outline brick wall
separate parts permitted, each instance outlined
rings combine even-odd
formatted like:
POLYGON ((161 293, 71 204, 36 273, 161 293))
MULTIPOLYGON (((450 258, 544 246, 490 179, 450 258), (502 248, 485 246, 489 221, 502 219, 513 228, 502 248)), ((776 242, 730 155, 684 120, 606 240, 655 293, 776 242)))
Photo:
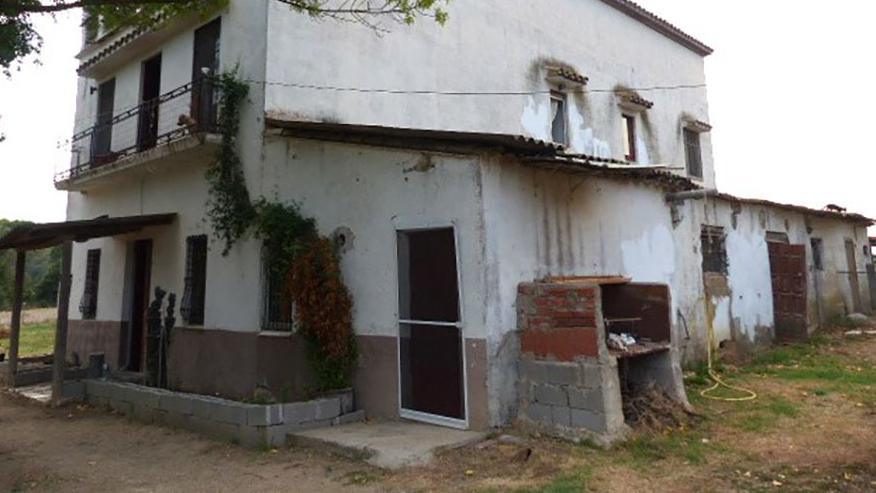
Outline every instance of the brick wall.
POLYGON ((521 332, 521 352, 539 359, 549 359, 559 361, 572 361, 579 356, 592 357, 598 356, 597 336, 597 287, 592 285, 535 283, 521 283, 518 288, 517 308, 518 314, 518 328, 521 332))

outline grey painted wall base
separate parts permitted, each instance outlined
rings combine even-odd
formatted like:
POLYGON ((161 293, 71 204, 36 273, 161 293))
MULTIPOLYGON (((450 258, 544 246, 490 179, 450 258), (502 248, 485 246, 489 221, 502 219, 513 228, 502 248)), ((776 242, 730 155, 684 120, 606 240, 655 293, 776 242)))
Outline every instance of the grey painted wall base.
POLYGON ((295 431, 338 425, 363 420, 364 412, 354 410, 352 389, 321 398, 304 402, 265 405, 249 404, 208 396, 176 392, 128 383, 99 380, 86 380, 82 388, 84 400, 95 407, 112 409, 143 422, 163 424, 186 429, 215 438, 228 440, 250 447, 280 446, 285 444, 288 434, 295 431))

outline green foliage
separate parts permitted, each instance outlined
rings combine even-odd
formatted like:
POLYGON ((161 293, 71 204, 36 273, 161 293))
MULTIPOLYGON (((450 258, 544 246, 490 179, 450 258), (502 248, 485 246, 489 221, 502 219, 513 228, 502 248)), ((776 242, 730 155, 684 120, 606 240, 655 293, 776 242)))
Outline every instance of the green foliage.
MULTIPOLYGON (((11 68, 16 62, 33 53, 38 53, 42 45, 42 39, 33 26, 31 16, 24 14, 20 14, 11 7, 3 5, 0 9, 0 68, 6 76, 10 76, 11 68)), ((38 0, 29 0, 24 3, 38 3, 38 0)))
MULTIPOLYGON (((60 270, 61 252, 58 247, 27 252, 23 298, 26 307, 44 307, 55 306, 57 299, 58 284, 60 279, 60 270)), ((15 251, 0 251, 0 310, 11 310, 14 289, 15 251)), ((30 224, 23 221, 12 221, 0 219, 0 236, 4 235, 16 226, 30 224)))
POLYGON ((578 493, 588 491, 587 483, 588 483, 593 472, 589 469, 582 469, 574 473, 562 475, 556 478, 548 484, 535 488, 530 488, 517 490, 518 493, 578 493))
MULTIPOLYGON (((46 323, 22 325, 19 343, 19 356, 24 357, 39 356, 53 353, 56 327, 55 321, 46 323)), ((9 340, 5 334, 0 339, 0 352, 8 353, 9 347, 9 340)))
POLYGON ((307 244, 317 237, 316 223, 314 219, 302 216, 298 203, 286 204, 275 202, 271 202, 262 197, 253 204, 255 214, 254 231, 255 237, 261 239, 273 273, 282 278, 289 272, 292 260, 296 255, 303 252, 307 244))
POLYGON ((256 212, 250 200, 240 159, 237 150, 241 108, 248 93, 248 86, 236 78, 236 71, 224 73, 217 78, 217 83, 220 93, 219 118, 218 124, 222 139, 215 161, 207 170, 206 175, 209 186, 209 200, 207 206, 207 213, 212 223, 214 231, 224 243, 223 255, 227 255, 234 243, 244 236, 256 217, 256 212))

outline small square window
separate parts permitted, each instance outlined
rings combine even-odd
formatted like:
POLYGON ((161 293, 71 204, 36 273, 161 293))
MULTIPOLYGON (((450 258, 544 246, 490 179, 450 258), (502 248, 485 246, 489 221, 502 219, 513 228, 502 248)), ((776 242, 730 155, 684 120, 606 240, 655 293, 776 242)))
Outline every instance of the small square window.
POLYGON ((628 162, 636 162, 637 157, 636 154, 636 117, 628 114, 623 114, 623 139, 625 158, 628 162))
POLYGON ((726 249, 725 236, 723 228, 714 226, 703 225, 701 233, 702 268, 704 273, 715 273, 727 275, 728 271, 728 261, 726 249))
POLYGON ((703 172, 701 146, 701 140, 700 133, 688 128, 684 128, 683 134, 687 172, 689 176, 697 178, 703 178, 703 172))
POLYGON ((550 97, 551 105, 551 137, 553 142, 565 145, 567 142, 567 131, 566 127, 567 117, 567 101, 566 94, 558 91, 551 91, 550 97))

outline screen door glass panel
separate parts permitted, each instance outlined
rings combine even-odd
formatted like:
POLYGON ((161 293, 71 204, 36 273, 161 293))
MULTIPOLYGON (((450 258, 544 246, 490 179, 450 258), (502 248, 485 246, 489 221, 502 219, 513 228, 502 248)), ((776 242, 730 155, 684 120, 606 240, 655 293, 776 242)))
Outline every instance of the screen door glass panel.
POLYGON ((464 419, 462 340, 460 322, 458 279, 454 233, 452 228, 398 232, 400 332, 400 379, 402 408, 425 413, 458 419, 464 419))

